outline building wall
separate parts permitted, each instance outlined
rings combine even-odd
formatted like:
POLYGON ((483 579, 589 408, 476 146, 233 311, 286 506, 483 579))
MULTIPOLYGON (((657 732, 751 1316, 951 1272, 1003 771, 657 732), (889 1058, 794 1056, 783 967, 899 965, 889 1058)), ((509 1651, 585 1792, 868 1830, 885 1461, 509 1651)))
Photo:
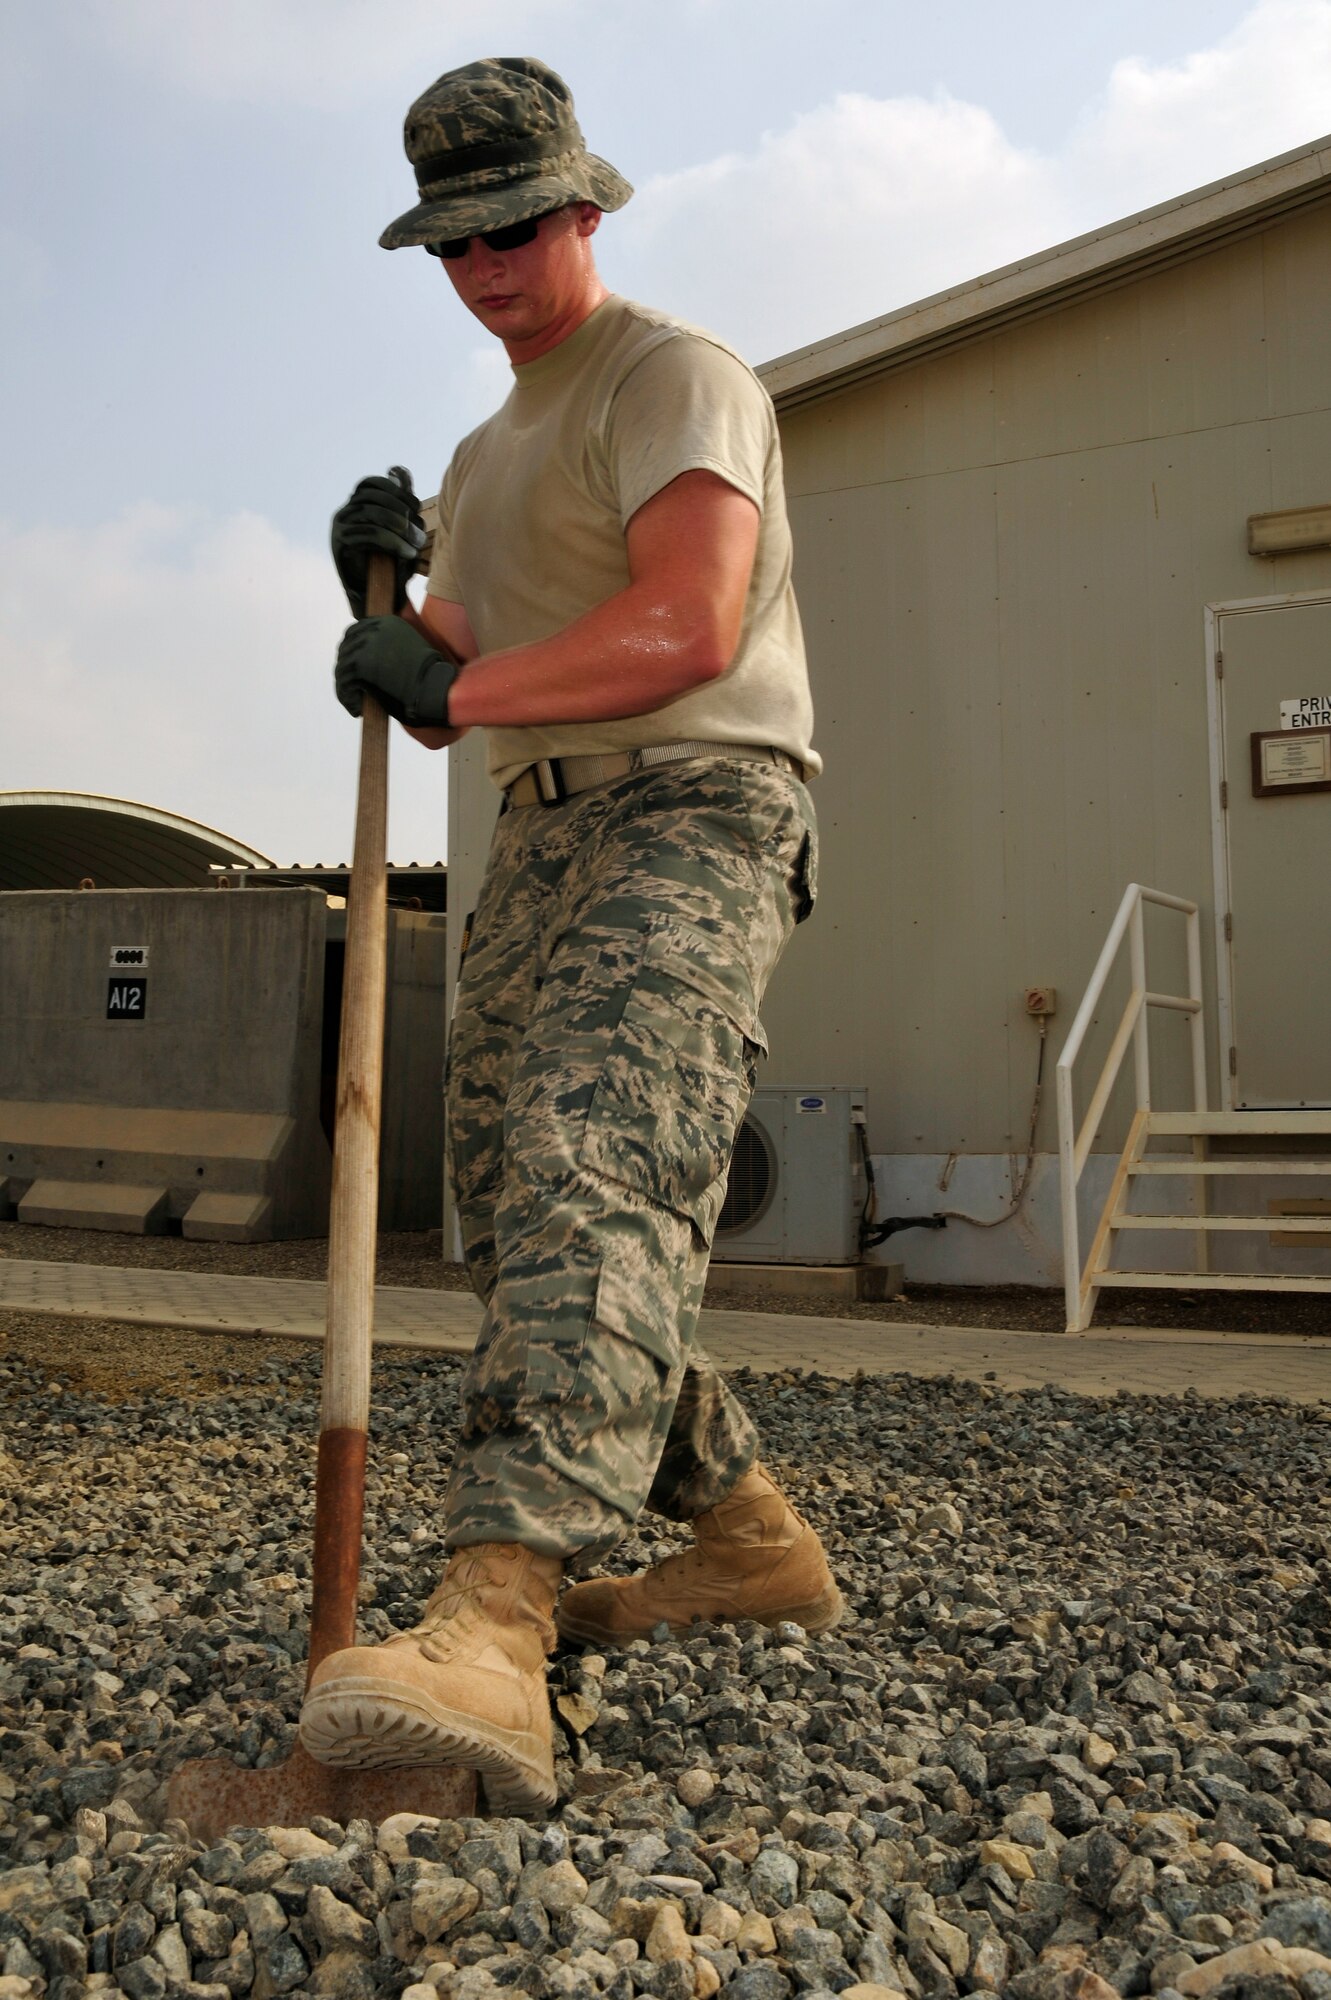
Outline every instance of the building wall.
MULTIPOLYGON (((824 773, 814 789, 823 835, 822 889, 816 918, 796 936, 764 1009, 773 1050, 766 1083, 868 1085, 871 1146, 898 1192, 924 1208, 948 1205, 935 1183, 950 1153, 988 1159, 993 1172, 971 1176, 972 1200, 995 1214, 1008 1183, 1007 1153, 1024 1147, 1039 1044, 1021 996, 1031 982, 1057 985, 1038 1147, 1056 1147, 1052 1066, 1126 885, 1135 879, 1202 903, 1210 1019, 1215 997, 1204 608, 1207 603, 1328 587, 1331 551, 1264 560, 1246 554, 1246 516, 1331 498, 1331 207, 1322 206, 1184 264, 793 410, 781 424, 824 773)), ((1048 1241, 1036 1254, 954 1231, 893 1240, 917 1275, 1055 1276, 1048 1241)), ((1157 1015, 1158 1102, 1186 1101, 1186 1030, 1157 1015)), ((1155 987, 1183 978, 1182 942, 1165 919, 1150 926, 1155 987)), ((1123 1100, 1103 1128, 1101 1149, 1122 1146, 1123 1100)))

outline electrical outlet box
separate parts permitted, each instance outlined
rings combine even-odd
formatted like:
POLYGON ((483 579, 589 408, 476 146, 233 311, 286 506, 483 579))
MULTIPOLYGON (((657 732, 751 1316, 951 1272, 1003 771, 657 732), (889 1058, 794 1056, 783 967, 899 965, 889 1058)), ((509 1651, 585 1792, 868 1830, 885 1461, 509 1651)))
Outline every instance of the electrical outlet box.
POLYGON ((1025 989, 1024 998, 1025 1010, 1029 1016, 1048 1017, 1056 1014, 1057 1002, 1056 987, 1045 985, 1034 985, 1025 989))

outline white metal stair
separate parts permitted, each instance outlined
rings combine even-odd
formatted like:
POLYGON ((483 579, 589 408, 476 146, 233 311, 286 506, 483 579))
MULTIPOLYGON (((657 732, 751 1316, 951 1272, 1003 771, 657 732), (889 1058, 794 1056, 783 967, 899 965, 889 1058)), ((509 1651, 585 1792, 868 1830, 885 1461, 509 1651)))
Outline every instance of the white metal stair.
POLYGON ((1088 1260, 1082 1285, 1092 1309, 1096 1292, 1105 1287, 1331 1293, 1331 1273, 1211 1270, 1210 1245, 1216 1232, 1261 1240, 1276 1235, 1318 1239, 1307 1247, 1323 1248, 1331 1234, 1331 1214, 1298 1215, 1215 1210, 1212 1203, 1223 1194, 1223 1183, 1239 1178, 1268 1185, 1262 1191, 1277 1200, 1282 1183, 1331 1175, 1331 1111, 1160 1112, 1148 1109, 1136 1115, 1088 1260), (1185 1234, 1194 1240, 1192 1268, 1178 1272, 1133 1268, 1132 1247, 1140 1232, 1185 1234), (1192 1213, 1168 1214, 1141 1210, 1131 1205, 1140 1182, 1164 1179, 1191 1182, 1192 1213), (1322 1145, 1325 1156, 1284 1157, 1254 1149, 1254 1144, 1293 1138, 1322 1145), (1153 1139, 1175 1144, 1191 1140, 1194 1155, 1151 1153, 1153 1139), (1209 1144, 1217 1138, 1247 1150, 1213 1158, 1209 1144))
POLYGON ((1272 1213, 1265 1203, 1279 1201, 1282 1184, 1331 1176, 1331 1109, 1211 1111, 1207 1104, 1199 924, 1196 904, 1133 884, 1126 893, 1057 1066, 1067 1330, 1084 1331, 1091 1322, 1099 1292, 1104 1288, 1331 1293, 1325 1250, 1331 1233, 1331 1214, 1272 1213), (1133 1050, 1137 1107, 1084 1268, 1079 1253, 1077 1187, 1128 1048, 1133 1050), (1105 1064, 1079 1128, 1073 1111, 1072 1067, 1119 950, 1126 940, 1131 951, 1132 989, 1105 1064), (1187 1015, 1191 1038, 1194 1107, 1184 1111, 1159 1111, 1150 1106, 1149 1011, 1154 1007, 1187 1015), (1158 994, 1147 988, 1142 906, 1148 902, 1179 913, 1187 919, 1188 995, 1158 994), (1133 1248, 1146 1232, 1191 1238, 1192 1257, 1188 1269, 1133 1268, 1133 1248), (1190 1212, 1156 1212, 1136 1205, 1152 1182, 1189 1181, 1190 1212), (1319 1252, 1320 1271, 1263 1270, 1273 1235, 1296 1241, 1278 1246, 1286 1258, 1299 1253, 1299 1237, 1309 1238, 1305 1252, 1319 1252), (1212 1269, 1212 1243, 1224 1236, 1250 1239, 1249 1268, 1212 1269), (1259 1183, 1263 1212, 1224 1210, 1225 1185, 1239 1179, 1259 1183))

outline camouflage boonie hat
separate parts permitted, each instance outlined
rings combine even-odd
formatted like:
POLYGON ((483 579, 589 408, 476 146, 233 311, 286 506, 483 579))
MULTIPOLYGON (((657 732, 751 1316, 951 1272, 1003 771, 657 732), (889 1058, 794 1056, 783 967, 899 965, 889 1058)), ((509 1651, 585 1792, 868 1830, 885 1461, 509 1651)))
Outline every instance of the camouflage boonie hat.
POLYGON ((387 249, 471 236, 585 199, 610 212, 627 202, 633 189, 609 164, 587 152, 567 84, 552 70, 535 58, 490 58, 447 72, 413 103, 404 122, 404 148, 415 170, 421 200, 389 225, 378 241, 387 249))

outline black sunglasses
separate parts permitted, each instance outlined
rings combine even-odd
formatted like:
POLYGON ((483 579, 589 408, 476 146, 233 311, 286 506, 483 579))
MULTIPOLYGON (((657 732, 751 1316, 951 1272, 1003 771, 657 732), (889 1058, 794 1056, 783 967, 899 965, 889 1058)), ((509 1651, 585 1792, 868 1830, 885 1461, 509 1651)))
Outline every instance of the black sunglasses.
MULTIPOLYGON (((522 221, 491 230, 474 232, 474 236, 486 245, 491 251, 502 253, 520 248, 535 240, 542 217, 538 215, 522 221)), ((465 256, 473 236, 439 241, 427 242, 424 246, 429 254, 450 261, 459 260, 465 256)))

